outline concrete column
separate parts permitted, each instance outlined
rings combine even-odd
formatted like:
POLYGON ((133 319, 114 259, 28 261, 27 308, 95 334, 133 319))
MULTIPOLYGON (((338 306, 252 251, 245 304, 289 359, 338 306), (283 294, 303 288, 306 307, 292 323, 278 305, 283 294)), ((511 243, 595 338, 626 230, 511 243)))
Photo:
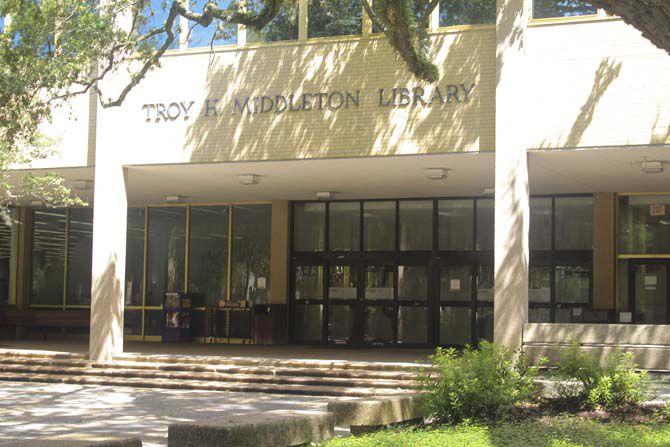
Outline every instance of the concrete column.
POLYGON ((527 147, 523 137, 525 133, 523 112, 524 108, 523 96, 525 89, 524 43, 532 4, 531 0, 497 0, 496 53, 497 74, 496 105, 495 185, 494 304, 494 341, 513 349, 519 348, 522 341, 523 326, 528 320, 529 221, 529 197, 527 147))
POLYGON ((615 193, 595 193, 594 198, 594 264, 593 305, 595 310, 615 310, 615 305, 616 259, 615 240, 616 236, 615 217, 615 193))
POLYGON ((287 304, 289 251, 289 201, 272 201, 272 208, 271 250, 270 261, 270 293, 269 302, 272 304, 287 304))
POLYGON ((110 361, 113 356, 123 352, 124 283, 125 279, 126 234, 127 218, 126 172, 117 159, 114 151, 98 150, 96 154, 93 234, 91 316, 89 351, 90 359, 96 361, 110 361))

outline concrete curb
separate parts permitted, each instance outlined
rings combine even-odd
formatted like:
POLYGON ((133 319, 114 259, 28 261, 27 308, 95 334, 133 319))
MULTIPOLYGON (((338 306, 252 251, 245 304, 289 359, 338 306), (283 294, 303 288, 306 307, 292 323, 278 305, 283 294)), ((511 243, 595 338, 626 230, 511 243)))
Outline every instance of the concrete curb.
POLYGON ((78 434, 70 434, 42 439, 30 440, 12 441, 5 443, 0 443, 0 447, 142 447, 142 441, 138 438, 122 438, 114 436, 86 435, 78 434))

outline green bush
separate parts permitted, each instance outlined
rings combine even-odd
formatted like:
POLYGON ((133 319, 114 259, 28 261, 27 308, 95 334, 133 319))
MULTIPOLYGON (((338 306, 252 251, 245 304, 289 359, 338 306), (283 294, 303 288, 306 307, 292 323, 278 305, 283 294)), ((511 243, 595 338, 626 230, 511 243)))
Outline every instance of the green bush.
POLYGON ((423 402, 430 416, 441 422, 459 422, 466 419, 488 419, 497 417, 506 409, 530 397, 534 389, 532 379, 537 375, 537 368, 527 365, 522 355, 515 359, 514 353, 502 347, 483 341, 478 349, 469 346, 461 353, 453 349, 438 349, 430 358, 433 367, 430 372, 422 377, 422 387, 425 393, 423 402))
POLYGON ((601 365, 598 358, 587 353, 577 345, 573 343, 570 347, 564 349, 561 353, 557 371, 557 375, 561 379, 580 383, 580 387, 571 387, 565 384, 558 388, 562 398, 573 398, 591 407, 600 407, 610 411, 617 412, 640 405, 645 399, 649 385, 646 372, 636 370, 637 367, 630 352, 626 353, 618 350, 607 355, 601 365))

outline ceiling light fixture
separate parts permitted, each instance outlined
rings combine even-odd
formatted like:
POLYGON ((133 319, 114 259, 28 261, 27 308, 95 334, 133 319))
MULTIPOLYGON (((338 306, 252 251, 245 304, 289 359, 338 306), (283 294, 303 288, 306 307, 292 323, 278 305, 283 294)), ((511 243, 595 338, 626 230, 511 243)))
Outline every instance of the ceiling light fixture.
POLYGON ((656 173, 663 173, 663 161, 653 161, 643 160, 641 163, 641 171, 647 174, 656 173))
POLYGON ((448 170, 444 168, 427 168, 426 170, 425 168, 426 176, 427 178, 433 180, 439 180, 447 178, 448 170))
POLYGON ((259 176, 255 174, 240 174, 238 177, 240 184, 247 185, 253 185, 258 183, 259 181, 259 176))
POLYGON ((329 200, 334 198, 334 193, 329 191, 322 191, 316 193, 316 196, 318 200, 329 200))
POLYGON ((483 193, 485 195, 494 195, 495 193, 495 188, 493 187, 486 187, 488 188, 484 188, 483 193))
POLYGON ((166 195, 164 196, 163 197, 163 201, 169 203, 180 203, 184 201, 185 200, 185 196, 179 195, 166 195))

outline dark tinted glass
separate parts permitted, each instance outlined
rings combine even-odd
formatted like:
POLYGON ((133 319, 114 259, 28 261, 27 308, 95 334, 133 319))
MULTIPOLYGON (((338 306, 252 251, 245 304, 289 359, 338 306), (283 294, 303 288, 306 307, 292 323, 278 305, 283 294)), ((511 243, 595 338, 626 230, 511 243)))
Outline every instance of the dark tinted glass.
POLYGON ((205 302, 209 305, 216 305, 220 299, 227 299, 229 210, 229 206, 212 206, 210 207, 191 207, 189 239, 190 243, 189 262, 189 293, 200 293, 205 295, 205 302))
POLYGON ((271 231, 271 205, 261 204, 263 205, 241 205, 232 207, 233 216, 232 241, 232 270, 231 299, 236 302, 245 300, 255 304, 266 303, 268 298, 268 293, 270 289, 270 253, 271 231))
POLYGON ((127 211, 127 230, 126 253, 126 275, 125 304, 132 306, 140 306, 142 303, 143 285, 144 263, 145 212, 145 208, 129 208, 127 211))
POLYGON ((538 19, 544 18, 565 17, 597 14, 597 9, 587 2, 572 0, 533 0, 533 18, 538 19))
MULTIPOLYGON (((252 29, 247 28, 247 42, 251 43, 260 42, 267 42, 293 40, 298 38, 298 0, 288 0, 281 5, 280 10, 276 17, 260 31, 256 31, 252 29)), ((256 1, 248 2, 248 8, 258 11, 263 2, 256 1)))
POLYGON ((148 243, 147 252, 147 292, 146 303, 150 306, 162 306, 165 292, 184 292, 185 245, 186 207, 157 207, 149 209, 148 243))
POLYGON ((495 23, 496 9, 496 0, 441 0, 439 7, 439 25, 442 27, 458 25, 481 24, 490 24, 495 23))
POLYGON ((32 260, 31 283, 31 304, 44 305, 63 305, 64 274, 66 249, 65 243, 66 239, 66 211, 61 209, 38 209, 33 212, 32 260))
POLYGON ((308 9, 308 37, 322 37, 361 34, 362 30, 362 6, 360 0, 309 0, 308 9))
POLYGON ((93 229, 93 210, 89 208, 72 208, 69 212, 69 221, 67 289, 67 299, 66 303, 69 305, 90 305, 91 297, 91 277, 92 255, 93 229))

